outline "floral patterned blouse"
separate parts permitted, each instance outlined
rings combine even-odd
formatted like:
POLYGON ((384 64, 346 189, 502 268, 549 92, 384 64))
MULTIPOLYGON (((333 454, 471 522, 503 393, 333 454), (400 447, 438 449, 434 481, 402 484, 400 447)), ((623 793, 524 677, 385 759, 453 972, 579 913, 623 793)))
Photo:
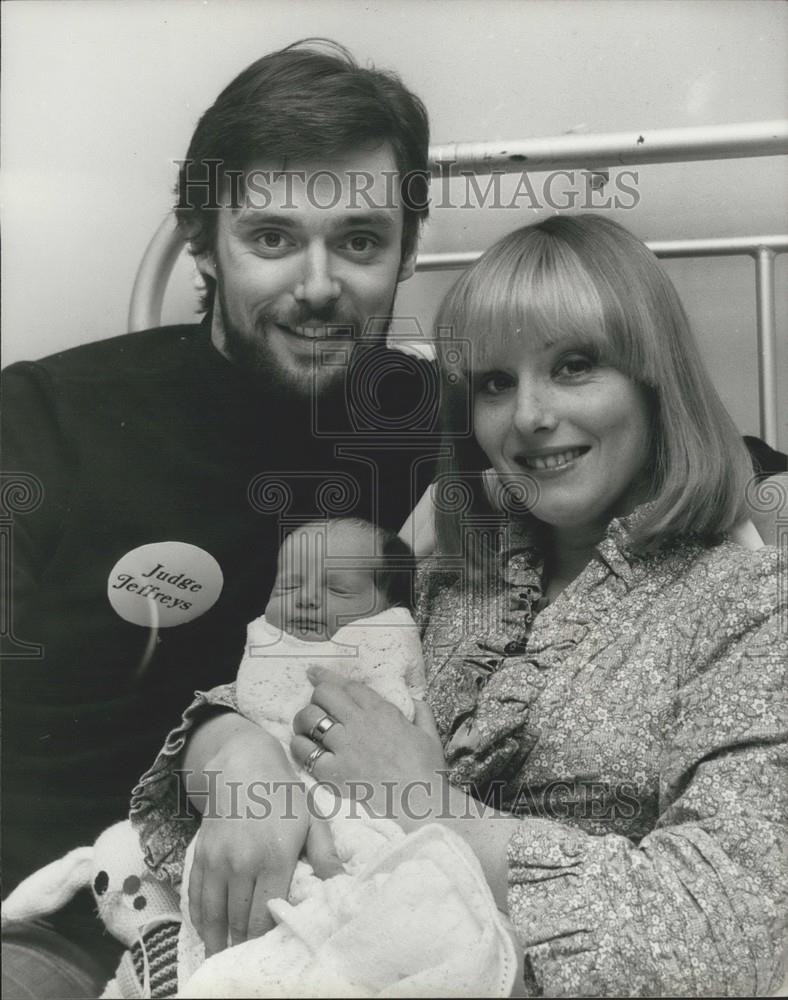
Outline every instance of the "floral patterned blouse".
MULTIPOLYGON (((788 609, 777 549, 746 550, 728 541, 712 547, 685 538, 646 556, 635 555, 629 542, 632 518, 613 521, 589 565, 551 604, 544 606, 541 555, 532 535, 513 523, 505 536, 496 583, 469 586, 435 556, 422 565, 418 619, 422 625, 429 695, 453 780, 521 821, 508 846, 509 913, 525 953, 525 982, 530 995, 756 995, 779 987, 788 901, 788 819, 786 672, 788 664, 788 609)), ((177 782, 173 771, 193 719, 206 703, 234 705, 232 685, 198 697, 134 792, 132 812, 152 868, 175 878, 194 824, 175 821, 177 782)))

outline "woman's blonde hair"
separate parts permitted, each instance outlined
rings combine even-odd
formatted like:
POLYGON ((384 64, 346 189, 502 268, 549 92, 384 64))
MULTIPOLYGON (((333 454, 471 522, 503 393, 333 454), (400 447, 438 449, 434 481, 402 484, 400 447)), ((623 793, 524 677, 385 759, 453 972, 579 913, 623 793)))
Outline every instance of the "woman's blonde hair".
MULTIPOLYGON (((652 429, 647 473, 650 477, 649 507, 639 521, 632 541, 643 549, 679 535, 692 534, 713 542, 744 516, 745 487, 753 472, 747 450, 708 376, 676 290, 651 251, 623 227, 603 217, 589 214, 555 217, 517 230, 500 240, 463 274, 446 296, 437 315, 443 384, 443 424, 452 455, 442 463, 441 481, 462 480, 472 493, 471 513, 490 513, 492 508, 479 471, 490 464, 469 433, 473 402, 473 373, 485 371, 486 358, 524 337, 539 344, 573 336, 603 363, 619 369, 644 389, 650 406, 652 429)), ((460 516, 437 501, 436 520, 438 542, 443 551, 460 552, 460 516)))

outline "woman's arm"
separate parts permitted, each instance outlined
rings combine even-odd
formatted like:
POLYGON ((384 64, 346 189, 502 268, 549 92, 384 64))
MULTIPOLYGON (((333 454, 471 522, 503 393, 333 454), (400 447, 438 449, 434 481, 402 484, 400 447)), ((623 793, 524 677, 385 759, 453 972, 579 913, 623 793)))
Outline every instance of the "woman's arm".
POLYGON ((519 828, 520 820, 486 805, 439 776, 434 784, 430 802, 425 795, 423 805, 416 796, 406 809, 401 809, 397 820, 406 832, 413 832, 426 822, 440 822, 462 838, 474 852, 480 864, 499 910, 508 913, 509 869, 507 858, 508 844, 519 828))
POLYGON ((785 936, 788 871, 786 762, 785 677, 788 649, 775 619, 753 623, 735 639, 722 631, 692 665, 691 676, 677 692, 674 721, 661 760, 660 815, 654 829, 638 843, 620 835, 593 836, 551 820, 524 819, 509 845, 510 914, 524 945, 533 980, 549 994, 710 995, 764 995, 779 986, 785 936))

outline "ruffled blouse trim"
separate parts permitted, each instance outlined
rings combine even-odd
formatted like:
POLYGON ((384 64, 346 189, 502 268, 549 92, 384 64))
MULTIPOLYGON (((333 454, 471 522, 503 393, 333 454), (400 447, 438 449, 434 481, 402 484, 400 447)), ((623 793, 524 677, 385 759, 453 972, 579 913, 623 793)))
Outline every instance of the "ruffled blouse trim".
POLYGON ((140 838, 146 863, 157 877, 177 884, 181 877, 186 849, 199 828, 199 818, 189 806, 181 781, 182 756, 187 739, 195 727, 206 718, 210 710, 220 708, 238 711, 234 684, 225 684, 207 692, 195 691, 195 699, 183 713, 180 724, 171 731, 153 764, 142 776, 132 792, 129 818, 140 838))

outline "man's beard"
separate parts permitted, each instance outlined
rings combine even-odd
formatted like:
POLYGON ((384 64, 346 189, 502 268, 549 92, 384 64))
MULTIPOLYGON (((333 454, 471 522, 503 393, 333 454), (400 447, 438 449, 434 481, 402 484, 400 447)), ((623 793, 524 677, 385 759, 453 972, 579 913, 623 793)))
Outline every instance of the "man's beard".
MULTIPOLYGON (((294 402, 299 399, 305 402, 318 395, 322 398, 338 397, 342 394, 347 364, 321 365, 321 345, 325 345, 326 350, 330 355, 332 342, 344 348, 347 343, 346 339, 320 338, 315 340, 313 362, 305 361, 303 373, 293 372, 284 367, 269 343, 266 327, 269 323, 278 323, 277 319, 266 314, 257 319, 254 333, 245 335, 231 317, 219 286, 216 299, 221 313, 224 337, 223 352, 229 359, 270 393, 280 398, 287 398, 294 402)), ((333 310, 327 310, 322 314, 309 312, 287 320, 283 325, 290 327, 317 320, 329 327, 350 329, 353 342, 358 343, 361 325, 357 318, 338 314, 333 310)), ((380 328, 380 339, 383 344, 389 324, 388 319, 380 328)))
MULTIPOLYGON (((314 365, 305 364, 303 378, 283 366, 280 360, 270 346, 265 328, 270 321, 269 316, 263 316, 258 319, 253 333, 245 335, 232 319, 223 298, 220 294, 218 300, 222 318, 225 355, 248 375, 278 394, 293 395, 306 398, 311 397, 324 379, 316 379, 314 365)), ((318 357, 316 352, 315 365, 318 357)))
MULTIPOLYGON (((377 342, 384 346, 391 319, 387 318, 376 325, 376 337, 372 338, 359 319, 329 308, 321 312, 304 310, 296 316, 279 317, 263 314, 257 318, 253 332, 245 334, 232 319, 219 283, 216 289, 216 297, 222 321, 224 337, 223 352, 259 389, 260 397, 283 413, 287 411, 293 419, 315 418, 315 406, 319 404, 320 413, 333 424, 340 414, 347 414, 352 407, 347 397, 348 387, 346 378, 351 361, 348 356, 343 363, 321 365, 321 345, 325 345, 325 352, 330 355, 332 343, 347 356, 351 353, 346 350, 347 340, 338 338, 316 339, 313 360, 305 360, 303 372, 293 372, 284 366, 269 342, 266 325, 279 322, 288 327, 317 321, 334 328, 350 328, 354 348, 360 341, 361 333, 367 334, 362 341, 366 343, 377 342)), ((388 317, 392 316, 396 291, 395 287, 389 306, 388 317)))

